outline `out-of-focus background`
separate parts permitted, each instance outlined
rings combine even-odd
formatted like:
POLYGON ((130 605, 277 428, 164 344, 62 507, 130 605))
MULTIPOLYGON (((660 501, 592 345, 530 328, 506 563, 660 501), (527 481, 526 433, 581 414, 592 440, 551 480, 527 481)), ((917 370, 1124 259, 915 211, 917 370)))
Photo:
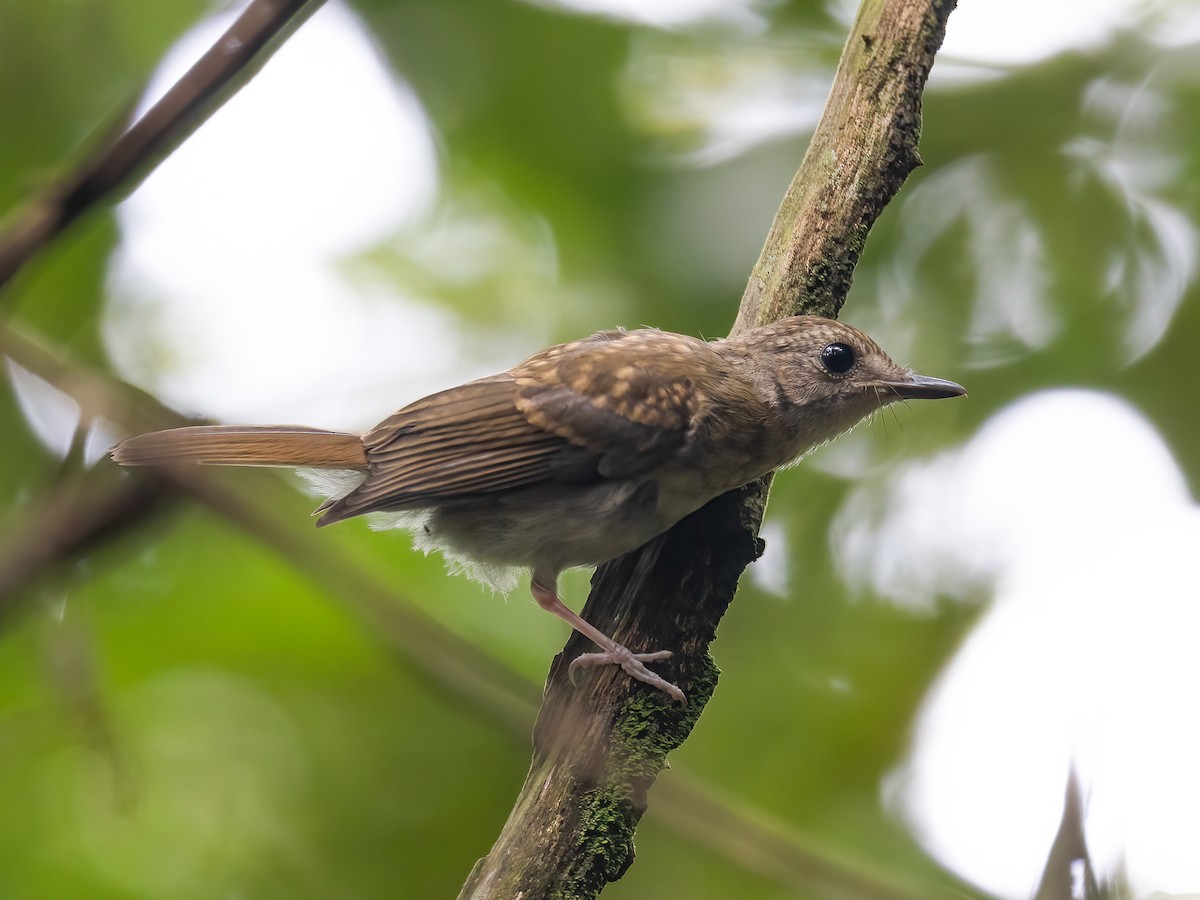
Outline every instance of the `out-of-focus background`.
MULTIPOLYGON (((1200 2, 1112 0, 1082 4, 963 0, 927 91, 920 168, 874 229, 843 315, 919 371, 964 382, 970 399, 890 410, 776 480, 764 532, 769 551, 749 572, 713 649, 724 672, 715 698, 667 774, 740 813, 703 831, 664 791, 652 792, 634 866, 606 897, 780 898, 834 895, 807 859, 863 874, 859 895, 924 894, 954 875, 1003 899, 1033 894, 1060 823, 1069 770, 1080 777, 1084 834, 1098 878, 1128 885, 1132 894, 1200 892, 1198 672, 1200 405, 1197 215, 1200 211, 1200 2), (764 832, 796 852, 790 867, 748 851, 764 832)), ((511 364, 545 345, 607 327, 650 325, 714 338, 727 332, 748 273, 824 101, 853 5, 755 0, 333 0, 304 25, 252 83, 111 213, 90 218, 27 269, 2 300, 6 322, 186 413, 218 420, 364 428, 420 395, 511 364)), ((245 471, 223 481, 298 524, 295 540, 202 503, 178 502, 2 600, 0 660, 0 898, 347 898, 452 896, 502 824, 528 765, 522 724, 396 648, 337 565, 395 589, 379 602, 432 618, 511 670, 532 702, 566 629, 518 591, 505 600, 445 571, 396 532, 371 534, 361 521, 310 534, 305 516, 314 502, 291 477, 245 471)), ((93 142, 121 104, 161 93, 230 21, 230 11, 198 0, 5 0, 0 6, 0 209, 9 210, 93 142)), ((119 418, 88 388, 64 395, 29 358, 8 361, 0 394, 0 531, 12 547, 60 486, 123 434, 119 418)), ((565 582, 575 606, 587 591, 582 573, 565 582)))

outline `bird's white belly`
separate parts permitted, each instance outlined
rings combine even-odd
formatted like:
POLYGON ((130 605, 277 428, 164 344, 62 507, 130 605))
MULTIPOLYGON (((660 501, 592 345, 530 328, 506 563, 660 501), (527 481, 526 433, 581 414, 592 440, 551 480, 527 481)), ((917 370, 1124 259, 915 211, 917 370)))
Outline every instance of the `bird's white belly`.
POLYGON ((575 485, 548 486, 501 495, 459 506, 447 506, 430 511, 421 523, 408 523, 414 530, 417 545, 425 550, 438 549, 466 573, 506 590, 514 578, 503 569, 521 566, 551 575, 575 566, 594 565, 638 548, 675 522, 662 516, 657 506, 655 485, 643 482, 618 482, 582 487, 575 485))

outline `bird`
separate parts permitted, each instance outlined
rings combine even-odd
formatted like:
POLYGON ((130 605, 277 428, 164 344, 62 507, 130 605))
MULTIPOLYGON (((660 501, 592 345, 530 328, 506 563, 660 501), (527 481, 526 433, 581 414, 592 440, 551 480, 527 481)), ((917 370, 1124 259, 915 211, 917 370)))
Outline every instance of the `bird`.
POLYGON ((558 595, 558 578, 567 569, 600 564, 640 547, 710 500, 795 462, 892 402, 964 396, 963 386, 897 365, 865 332, 839 321, 813 316, 793 316, 714 342, 652 328, 609 330, 543 350, 511 368, 414 401, 363 434, 298 426, 192 425, 130 437, 111 449, 111 459, 122 466, 204 465, 294 467, 323 487, 328 497, 314 513, 322 527, 367 513, 412 530, 417 548, 442 552, 451 565, 507 591, 521 568, 530 571, 530 591, 537 604, 566 622, 600 649, 574 658, 568 669, 615 664, 632 677, 685 704, 684 692, 646 665, 670 658, 672 650, 633 652, 575 613, 558 595))

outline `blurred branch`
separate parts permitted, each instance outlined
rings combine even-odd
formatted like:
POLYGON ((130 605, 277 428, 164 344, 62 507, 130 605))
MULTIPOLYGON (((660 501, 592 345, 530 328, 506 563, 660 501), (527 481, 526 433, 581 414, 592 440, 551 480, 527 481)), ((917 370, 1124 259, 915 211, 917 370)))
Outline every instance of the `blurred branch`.
MULTIPOLYGON (((26 596, 33 580, 123 536, 186 493, 272 549, 343 604, 397 658, 418 669, 450 698, 495 721, 515 740, 526 741, 536 712, 536 688, 482 649, 464 641, 406 599, 385 577, 373 574, 288 511, 294 494, 274 478, 256 479, 254 492, 228 487, 234 477, 243 482, 250 474, 198 468, 161 472, 121 472, 103 463, 33 499, 11 517, 0 543, 0 611, 13 612, 18 598, 26 596)), ((929 892, 902 888, 886 873, 867 874, 861 861, 841 859, 780 823, 736 807, 703 784, 680 775, 660 787, 656 809, 665 825, 713 854, 768 880, 822 897, 863 897, 908 900, 930 896, 929 892)), ((101 417, 130 432, 185 424, 185 420, 150 397, 100 371, 68 359, 63 352, 8 325, 0 324, 0 353, 77 399, 86 419, 101 417)))
POLYGON ((1098 878, 1089 852, 1085 829, 1085 803, 1078 773, 1073 764, 1068 771, 1062 816, 1036 891, 1032 900, 1118 900, 1125 897, 1132 897, 1133 893, 1124 882, 1124 875, 1119 870, 1112 882, 1101 882, 1098 878))
POLYGON ((278 47, 324 0, 254 0, 213 46, 150 109, 128 128, 110 128, 118 135, 57 183, 51 184, 16 213, 0 235, 0 290, 9 283, 22 266, 82 215, 100 205, 130 191, 264 65, 278 47))
POLYGON ((933 889, 927 884, 907 883, 863 858, 849 858, 832 847, 797 833, 795 828, 715 791, 713 787, 673 769, 671 776, 656 787, 652 817, 710 853, 729 860, 743 869, 794 891, 797 896, 826 898, 836 900, 983 900, 981 895, 946 876, 945 884, 933 889))
MULTIPOLYGON (((466 699, 474 710, 484 709, 524 739, 535 708, 533 691, 526 680, 418 610, 395 590, 337 553, 328 541, 315 540, 316 535, 279 515, 289 504, 275 493, 237 491, 226 486, 228 474, 199 467, 130 473, 104 462, 70 479, 18 510, 4 530, 9 543, 0 550, 0 610, 13 607, 17 596, 34 578, 144 522, 151 512, 184 491, 270 547, 337 597, 400 657, 416 663, 433 683, 445 687, 454 699, 466 699)), ((10 325, 0 325, 0 353, 79 401, 85 421, 103 417, 125 431, 138 432, 190 424, 183 417, 103 373, 74 363, 43 340, 35 340, 10 325)), ((258 486, 282 487, 276 479, 266 478, 258 486)))
MULTIPOLYGON (((770 479, 766 479, 715 500, 646 546, 598 568, 583 617, 631 648, 667 646, 675 651, 665 676, 685 690, 691 704, 684 708, 624 676, 616 667, 588 671, 586 686, 578 691, 568 683, 566 662, 588 647, 574 634, 553 664, 537 726, 531 770, 506 824, 487 857, 475 864, 459 900, 506 900, 513 897, 595 898, 607 883, 621 877, 633 860, 633 832, 647 806, 647 794, 671 752, 687 738, 714 689, 719 673, 708 649, 744 569, 762 550, 758 532, 770 479)), ((736 332, 792 314, 837 315, 871 225, 916 164, 922 92, 955 0, 864 0, 846 43, 824 113, 802 163, 790 185, 744 295, 734 328, 736 332)), ((855 897, 892 896, 877 885, 855 888, 855 897)))
POLYGON ((140 479, 132 485, 112 477, 103 478, 91 473, 76 472, 65 477, 9 519, 0 535, 0 616, 10 614, 21 592, 39 576, 62 566, 65 561, 78 559, 134 524, 144 521, 174 498, 171 492, 163 492, 154 478, 140 479))
POLYGON ((225 477, 215 477, 201 468, 183 468, 169 472, 176 484, 217 513, 275 551, 291 565, 308 576, 353 613, 371 636, 381 639, 394 656, 423 673, 451 699, 466 706, 474 714, 484 711, 512 735, 524 741, 536 708, 536 690, 527 679, 425 614, 419 607, 399 594, 388 580, 373 575, 337 551, 330 541, 318 539, 309 521, 294 522, 278 513, 280 506, 260 492, 249 493, 229 487, 225 477))

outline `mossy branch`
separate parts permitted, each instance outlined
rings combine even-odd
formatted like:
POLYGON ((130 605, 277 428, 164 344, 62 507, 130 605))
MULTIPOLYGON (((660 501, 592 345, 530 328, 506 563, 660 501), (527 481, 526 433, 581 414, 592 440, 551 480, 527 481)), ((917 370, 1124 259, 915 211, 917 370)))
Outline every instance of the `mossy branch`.
MULTIPOLYGON (((647 792, 666 763, 667 754, 685 740, 715 688, 719 672, 708 648, 744 569, 762 550, 758 532, 770 478, 716 499, 646 546, 598 568, 583 616, 632 649, 667 646, 676 651, 663 673, 685 691, 691 703, 683 708, 610 667, 589 672, 580 690, 569 684, 566 662, 589 648, 574 634, 551 668, 535 734, 532 767, 509 818, 490 853, 474 867, 459 900, 588 900, 625 873, 633 859, 633 833, 647 806, 647 792)), ((845 46, 825 110, 801 166, 789 186, 739 307, 734 332, 800 313, 836 316, 850 287, 852 275, 872 224, 916 164, 923 90, 954 0, 864 0, 845 46)), ((860 896, 898 896, 893 890, 864 888, 860 896)))

